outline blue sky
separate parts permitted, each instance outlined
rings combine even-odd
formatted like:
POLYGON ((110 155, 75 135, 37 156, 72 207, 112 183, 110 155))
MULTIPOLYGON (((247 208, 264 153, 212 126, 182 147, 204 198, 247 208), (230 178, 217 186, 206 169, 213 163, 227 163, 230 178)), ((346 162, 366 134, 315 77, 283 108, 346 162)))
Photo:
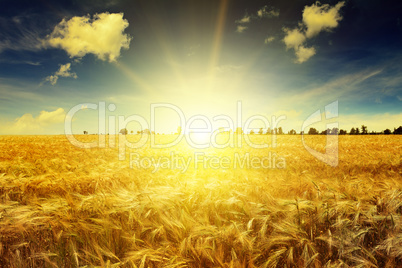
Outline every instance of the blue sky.
MULTIPOLYGON (((339 102, 339 127, 348 130, 365 124, 371 132, 402 126, 402 64, 402 4, 395 2, 350 0, 346 1, 242 1, 238 0, 202 1, 154 1, 93 1, 13 1, 3 0, 0 6, 0 134, 63 134, 66 115, 72 107, 85 103, 98 103, 115 104, 116 110, 106 112, 111 117, 138 115, 150 122, 150 105, 156 103, 169 103, 182 111, 187 120, 194 115, 204 115, 212 121, 213 117, 223 114, 236 120, 238 103, 241 102, 243 122, 252 115, 260 115, 270 119, 272 115, 287 115, 280 125, 286 131, 293 129, 300 131, 303 121, 317 110, 334 101, 339 102)), ((98 110, 82 109, 74 115, 72 130, 77 133, 98 131, 98 110)), ((179 123, 177 112, 167 108, 157 110, 156 131, 169 133, 176 130, 179 123)), ((140 125, 133 122, 128 125, 129 130, 139 130, 140 125)), ((257 119, 252 125, 256 127, 266 127, 257 119)), ((324 123, 316 128, 325 129, 324 123)))

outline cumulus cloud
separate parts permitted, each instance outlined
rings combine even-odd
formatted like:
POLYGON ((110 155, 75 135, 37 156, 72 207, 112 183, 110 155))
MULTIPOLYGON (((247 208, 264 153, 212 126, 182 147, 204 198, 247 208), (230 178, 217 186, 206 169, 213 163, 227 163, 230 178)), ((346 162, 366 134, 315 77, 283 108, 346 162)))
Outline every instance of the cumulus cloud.
POLYGON ((342 18, 340 14, 339 15, 340 8, 344 6, 345 2, 340 2, 334 6, 331 6, 327 4, 321 5, 318 1, 317 3, 310 6, 305 6, 303 13, 303 22, 299 23, 299 27, 292 30, 284 27, 285 36, 283 40, 287 49, 294 49, 296 57, 295 63, 303 63, 316 54, 316 51, 314 47, 306 47, 305 43, 307 39, 314 37, 323 31, 329 31, 338 26, 339 22, 342 18))
POLYGON ((321 5, 321 7, 318 2, 310 6, 306 6, 303 12, 303 22, 307 28, 306 33, 306 37, 310 38, 318 34, 322 31, 328 31, 333 28, 337 27, 339 22, 342 18, 340 14, 339 15, 340 8, 344 6, 345 2, 340 2, 331 8, 328 4, 321 5))
POLYGON ((44 110, 40 112, 39 116, 33 119, 40 125, 47 126, 45 125, 51 124, 64 122, 65 116, 65 112, 63 108, 58 108, 57 110, 49 112, 44 110))
POLYGON ((292 48, 296 50, 298 47, 306 41, 306 37, 302 31, 296 28, 292 30, 288 29, 285 28, 284 30, 286 34, 285 38, 282 40, 285 42, 287 49, 288 49, 292 48))
POLYGON ((94 15, 92 20, 89 16, 84 16, 80 17, 76 16, 68 20, 64 19, 56 26, 51 34, 47 38, 46 42, 49 46, 63 49, 72 57, 82 58, 87 54, 93 54, 98 58, 102 60, 107 60, 110 62, 114 62, 120 55, 121 49, 129 49, 130 37, 123 32, 128 26, 129 24, 127 20, 123 19, 123 13, 102 13, 94 15))
POLYGON ((286 45, 287 50, 288 49, 294 49, 296 57, 297 58, 295 62, 298 63, 302 63, 306 61, 314 55, 316 54, 316 51, 314 47, 307 48, 302 44, 306 41, 306 37, 304 33, 300 30, 296 28, 292 30, 288 29, 284 29, 286 35, 283 41, 286 45))
POLYGON ((237 26, 236 32, 241 33, 245 31, 248 27, 244 26, 244 24, 250 23, 252 20, 259 19, 266 17, 278 17, 279 15, 279 10, 277 10, 271 7, 265 6, 264 6, 257 11, 255 15, 250 15, 246 14, 242 19, 234 21, 238 24, 243 24, 237 26))
POLYGON ((71 68, 71 63, 68 63, 64 65, 61 65, 58 71, 53 75, 51 75, 45 78, 45 81, 49 81, 52 85, 55 85, 60 77, 71 77, 75 79, 77 78, 77 77, 76 73, 72 72, 70 72, 71 68))
POLYGON ((263 7, 257 11, 257 16, 261 18, 264 17, 278 17, 279 15, 279 10, 271 9, 273 8, 268 8, 268 6, 265 6, 263 7))
POLYGON ((296 63, 302 63, 306 61, 310 58, 316 54, 316 51, 314 47, 307 48, 303 46, 299 46, 295 51, 295 52, 297 59, 296 63))
POLYGON ((249 27, 246 26, 238 25, 236 31, 236 32, 241 33, 242 33, 249 27))
POLYGON ((27 113, 20 117, 15 119, 14 123, 8 123, 7 134, 42 134, 46 133, 46 127, 49 127, 55 124, 63 123, 65 118, 66 113, 63 108, 59 108, 53 111, 41 111, 39 115, 35 117, 31 114, 27 113))
POLYGON ((242 24, 246 23, 249 23, 251 21, 251 17, 249 15, 245 15, 243 18, 235 22, 238 23, 244 23, 242 24))
POLYGON ((275 37, 270 36, 272 37, 267 37, 264 41, 265 45, 266 44, 273 42, 275 39, 275 37))

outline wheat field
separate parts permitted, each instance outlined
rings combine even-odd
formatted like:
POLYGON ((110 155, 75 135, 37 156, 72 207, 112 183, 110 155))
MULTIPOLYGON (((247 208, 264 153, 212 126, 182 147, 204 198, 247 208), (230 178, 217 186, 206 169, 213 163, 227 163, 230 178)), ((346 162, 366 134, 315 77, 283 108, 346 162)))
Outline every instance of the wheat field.
MULTIPOLYGON (((218 149, 211 148, 194 150, 184 142, 170 148, 160 149, 151 148, 149 144, 137 149, 129 148, 124 152, 125 160, 119 160, 119 149, 110 147, 85 149, 72 146, 65 136, 0 136, 0 267, 393 267, 402 266, 402 179, 402 137, 393 135, 357 136, 339 136, 339 165, 333 168, 317 160, 304 149, 300 135, 277 135, 277 146, 264 149, 251 148, 244 142, 241 147, 218 149), (188 168, 184 170, 184 163, 174 159, 190 159, 188 168), (203 157, 197 164, 192 163, 196 154, 203 157), (257 161, 250 165, 242 162, 253 158, 257 161), (257 160, 266 156, 263 167, 257 160), (159 163, 150 161, 157 158, 165 160, 159 163)), ((305 136, 308 145, 320 151, 325 151, 325 136, 305 136)), ((255 135, 250 138, 260 142, 271 142, 270 135, 255 135)), ((98 140, 98 135, 76 136, 81 141, 98 140)), ((157 135, 156 139, 162 142, 175 137, 167 135, 157 135)), ((138 139, 137 135, 129 135, 128 139, 138 139)), ((117 137, 107 137, 107 143, 117 137)))

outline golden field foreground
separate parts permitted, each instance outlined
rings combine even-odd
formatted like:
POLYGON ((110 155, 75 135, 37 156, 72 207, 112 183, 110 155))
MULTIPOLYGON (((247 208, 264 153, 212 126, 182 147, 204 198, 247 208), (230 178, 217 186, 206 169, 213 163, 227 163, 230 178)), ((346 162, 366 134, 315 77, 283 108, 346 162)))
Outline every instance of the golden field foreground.
MULTIPOLYGON (((118 148, 101 148, 83 149, 71 145, 65 136, 0 136, 0 267, 270 267, 402 267, 402 154, 402 136, 339 136, 339 165, 333 168, 317 160, 304 149, 300 135, 277 136, 277 148, 254 149, 244 144, 239 148, 193 150, 185 142, 168 149, 152 149, 149 145, 138 149, 126 149, 125 160, 119 161, 118 148), (189 164, 187 169, 182 168, 187 160, 189 164)), ((305 136, 308 146, 324 151, 326 136, 305 136)), ((252 140, 272 142, 271 135, 253 135, 252 140)), ((98 140, 98 135, 76 136, 81 141, 98 140)), ((161 141, 175 138, 165 135, 155 137, 161 141)), ((128 139, 137 139, 137 135, 128 135, 128 139)))

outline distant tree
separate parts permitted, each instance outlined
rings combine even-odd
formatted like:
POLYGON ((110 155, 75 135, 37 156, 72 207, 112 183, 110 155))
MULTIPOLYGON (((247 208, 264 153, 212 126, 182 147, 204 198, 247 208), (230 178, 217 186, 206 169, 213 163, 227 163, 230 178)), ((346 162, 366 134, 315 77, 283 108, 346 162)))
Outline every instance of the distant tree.
POLYGON ((318 129, 312 128, 310 128, 308 132, 309 135, 316 135, 320 133, 316 130, 318 129))
POLYGON ((258 134, 262 135, 263 133, 263 128, 260 128, 258 134))
POLYGON ((364 135, 368 134, 367 126, 363 125, 361 126, 362 134, 364 135))
POLYGON ((384 132, 385 135, 387 135, 391 134, 391 130, 389 129, 385 129, 384 132))
POLYGON ((341 135, 345 135, 348 133, 346 132, 348 131, 341 129, 339 133, 341 135))
POLYGON ((289 131, 290 136, 291 135, 295 135, 296 133, 297 132, 293 129, 289 131))
POLYGON ((135 132, 132 130, 131 133, 132 134, 135 132))
POLYGON ((331 130, 331 134, 334 135, 338 135, 339 129, 338 128, 334 128, 331 130))
POLYGON ((251 130, 250 132, 250 136, 251 135, 255 134, 254 130, 251 130))
POLYGON ((243 131, 241 127, 237 127, 235 133, 239 134, 243 134, 243 131))
POLYGON ((355 130, 355 134, 358 135, 360 134, 360 132, 359 128, 356 128, 355 130))
POLYGON ((87 131, 83 131, 84 135, 87 135, 89 133, 87 131))
POLYGON ((267 128, 267 130, 265 134, 267 135, 272 133, 271 132, 270 128, 267 128))
POLYGON ((355 135, 356 133, 356 131, 353 127, 350 131, 350 135, 355 135))
POLYGON ((280 135, 284 134, 283 133, 282 127, 279 127, 278 130, 278 134, 280 135))
POLYGON ((142 131, 137 131, 137 134, 142 134, 142 131))
POLYGON ((322 135, 326 135, 327 133, 326 129, 325 131, 324 129, 323 132, 322 130, 320 134, 322 135))
POLYGON ((119 133, 123 135, 127 135, 128 134, 128 130, 125 128, 123 129, 121 129, 119 133))
POLYGON ((402 126, 400 126, 396 129, 394 128, 393 134, 396 134, 401 135, 402 133, 402 126))
POLYGON ((278 132, 278 128, 274 128, 274 130, 272 134, 277 134, 278 132))
POLYGON ((149 134, 147 135, 151 134, 151 131, 148 129, 144 129, 143 132, 145 134, 149 134))

